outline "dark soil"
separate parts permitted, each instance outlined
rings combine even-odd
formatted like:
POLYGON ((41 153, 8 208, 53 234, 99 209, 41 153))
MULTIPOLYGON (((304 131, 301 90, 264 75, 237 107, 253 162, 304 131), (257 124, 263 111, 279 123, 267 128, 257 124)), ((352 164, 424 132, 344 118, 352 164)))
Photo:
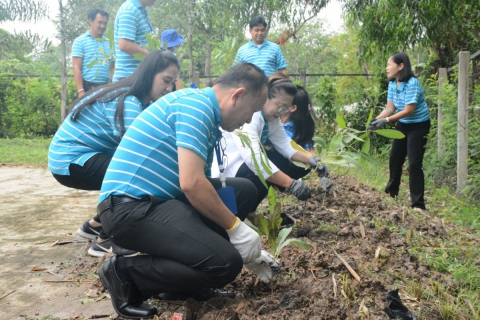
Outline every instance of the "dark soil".
MULTIPOLYGON (((183 319, 370 319, 389 319, 384 312, 387 292, 398 288, 403 302, 418 319, 443 319, 432 303, 415 296, 411 289, 412 280, 427 286, 431 279, 444 281, 447 285, 453 285, 446 276, 431 270, 420 257, 409 253, 409 249, 419 245, 434 246, 435 239, 448 237, 441 219, 430 217, 428 213, 414 211, 408 208, 385 204, 385 195, 377 190, 357 183, 353 178, 334 176, 334 189, 327 195, 316 189, 312 200, 284 206, 283 211, 298 220, 290 236, 299 236, 311 246, 310 251, 286 246, 279 257, 283 267, 271 284, 265 284, 258 280, 255 275, 244 269, 237 279, 225 288, 236 293, 236 299, 213 299, 207 302, 198 302, 191 300, 177 304, 164 303, 157 300, 150 300, 159 310, 159 319, 172 319, 174 312, 183 314, 183 319), (334 251, 347 261, 362 280, 356 281, 334 251)), ((105 294, 98 279, 88 292, 90 297, 103 298, 105 294)), ((268 250, 268 245, 264 241, 264 249, 268 250)), ((91 265, 82 267, 96 267, 96 263, 91 265)))

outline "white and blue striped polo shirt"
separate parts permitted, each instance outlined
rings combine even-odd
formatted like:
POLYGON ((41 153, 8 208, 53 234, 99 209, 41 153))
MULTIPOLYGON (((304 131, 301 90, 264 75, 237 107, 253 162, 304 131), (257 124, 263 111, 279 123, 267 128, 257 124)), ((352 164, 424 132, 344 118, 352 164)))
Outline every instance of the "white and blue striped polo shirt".
POLYGON ((220 110, 213 88, 203 89, 182 89, 166 95, 147 108, 132 124, 124 136, 111 161, 103 181, 100 194, 99 203, 112 195, 133 197, 139 199, 146 195, 151 195, 165 199, 173 199, 183 194, 179 181, 178 152, 176 147, 183 147, 192 150, 205 160, 205 175, 210 177, 210 170, 213 158, 213 149, 220 134, 221 117, 220 110))
POLYGON ((110 47, 108 38, 101 36, 106 41, 98 41, 87 31, 86 33, 75 39, 72 45, 72 57, 77 57, 82 58, 82 68, 81 73, 84 80, 97 84, 102 84, 107 83, 110 79, 110 60, 106 61, 105 63, 99 62, 88 69, 87 67, 90 63, 97 59, 101 60, 110 54, 110 47), (100 51, 103 50, 104 54, 100 51))
POLYGON ((136 69, 141 61, 135 60, 131 55, 119 50, 118 41, 121 38, 130 40, 143 47, 147 45, 146 33, 150 34, 153 33, 153 29, 148 18, 148 11, 136 0, 127 0, 122 4, 117 13, 114 26, 114 40, 116 60, 115 70, 113 78, 114 81, 118 81, 118 78, 127 77, 131 75, 136 69))
MULTIPOLYGON (((82 166, 89 158, 98 153, 103 153, 114 156, 113 155, 121 139, 121 132, 118 122, 116 123, 114 119, 117 104, 119 97, 106 103, 97 101, 85 107, 81 112, 76 121, 72 121, 70 114, 64 121, 54 136, 50 145, 48 156, 48 167, 52 173, 60 175, 70 175, 69 168, 69 164, 76 164, 82 166)), ((134 96, 127 96, 124 101, 124 125, 126 130, 131 125, 133 121, 146 107, 134 96)), ((91 97, 95 92, 85 98, 91 97)))
POLYGON ((280 48, 277 44, 270 42, 266 40, 259 46, 255 45, 251 40, 249 42, 240 47, 238 51, 236 57, 232 66, 239 63, 246 62, 252 63, 264 71, 267 77, 278 70, 285 69, 288 65, 285 60, 280 48))
POLYGON ((405 109, 405 105, 412 104, 417 104, 414 113, 404 118, 398 120, 399 122, 408 124, 424 122, 430 119, 429 110, 427 106, 423 89, 419 81, 415 77, 411 77, 407 82, 401 82, 398 88, 396 86, 396 80, 390 81, 388 87, 387 101, 391 101, 394 105, 397 113, 405 109))

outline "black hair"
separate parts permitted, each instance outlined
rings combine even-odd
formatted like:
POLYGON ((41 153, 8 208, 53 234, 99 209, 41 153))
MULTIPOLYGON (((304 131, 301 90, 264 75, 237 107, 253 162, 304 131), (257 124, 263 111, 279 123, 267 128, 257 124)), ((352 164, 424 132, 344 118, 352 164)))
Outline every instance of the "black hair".
POLYGON ((126 78, 114 83, 109 83, 91 90, 89 92, 96 92, 91 96, 79 98, 73 102, 72 106, 76 106, 71 113, 71 117, 72 121, 76 121, 84 108, 97 101, 105 103, 113 100, 119 96, 121 96, 116 105, 115 118, 115 123, 123 134, 125 130, 123 119, 124 117, 124 98, 131 95, 139 99, 143 103, 145 98, 150 94, 153 85, 154 77, 159 73, 167 69, 169 66, 174 65, 180 70, 179 63, 175 55, 168 51, 154 50, 145 57, 133 74, 126 78))
MULTIPOLYGON (((402 70, 400 70, 398 80, 400 82, 407 82, 410 78, 415 77, 415 76, 412 70, 411 64, 409 58, 407 54, 403 52, 395 52, 390 56, 397 65, 399 65, 403 63, 404 66, 402 70)), ((388 78, 390 82, 396 78, 388 78)))
POLYGON ((268 85, 268 80, 264 72, 259 68, 253 64, 249 63, 243 62, 232 67, 217 78, 213 86, 218 85, 224 88, 244 87, 248 95, 252 96, 256 96, 268 85))
POLYGON ((315 133, 315 123, 311 115, 310 111, 311 105, 311 101, 307 91, 301 86, 297 85, 297 93, 294 98, 292 104, 297 106, 297 110, 290 114, 290 119, 293 123, 294 132, 294 136, 292 138, 296 143, 302 146, 308 143, 313 145, 313 141, 312 139, 315 133))
POLYGON ((99 15, 104 16, 108 19, 109 17, 108 13, 105 11, 101 9, 96 8, 96 9, 91 10, 88 14, 88 20, 95 21, 97 14, 101 14, 99 15))
POLYGON ((261 24, 266 28, 267 28, 267 23, 264 17, 260 16, 259 16, 252 18, 249 24, 249 28, 252 29, 257 26, 261 24))
POLYGON ((297 89, 288 76, 280 72, 277 72, 270 75, 268 83, 268 99, 272 99, 276 97, 280 91, 284 91, 288 95, 294 97, 297 93, 297 89))

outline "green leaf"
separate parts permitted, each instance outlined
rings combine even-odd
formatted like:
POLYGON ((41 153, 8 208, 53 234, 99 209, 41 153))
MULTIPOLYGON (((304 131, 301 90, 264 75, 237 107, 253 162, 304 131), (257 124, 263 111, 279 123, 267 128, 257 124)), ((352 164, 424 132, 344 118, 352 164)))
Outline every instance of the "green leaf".
POLYGON ((354 165, 355 167, 360 168, 362 167, 353 157, 347 154, 342 155, 342 157, 349 163, 354 165))
POLYGON ((316 143, 320 146, 320 147, 325 148, 327 144, 324 138, 323 138, 319 136, 315 136, 311 139, 316 143))
POLYGON ((346 129, 347 126, 344 118, 342 115, 342 114, 337 112, 336 116, 336 120, 341 129, 346 129))
POLYGON ((370 150, 370 137, 368 137, 366 138, 361 150, 363 152, 369 154, 370 150))
POLYGON ((405 135, 401 132, 397 130, 391 129, 381 129, 374 131, 374 132, 380 135, 384 136, 388 138, 397 139, 401 139, 405 138, 405 135))
POLYGON ((342 143, 343 137, 341 133, 337 133, 331 140, 329 146, 329 151, 332 152, 338 151, 340 148, 342 143))
POLYGON ((246 224, 261 236, 263 235, 262 231, 256 226, 248 219, 245 219, 244 222, 246 224))
POLYGON ((260 213, 255 216, 255 220, 258 227, 262 234, 268 235, 268 222, 266 218, 260 213))
POLYGON ((362 152, 360 154, 362 158, 371 163, 375 165, 379 165, 380 163, 376 158, 369 154, 362 152))
POLYGON ((144 59, 145 55, 140 53, 137 53, 133 55, 134 60, 142 61, 144 59))
POLYGON ((348 165, 348 162, 340 155, 329 155, 329 156, 322 159, 322 162, 329 164, 336 164, 344 166, 348 165))
POLYGON ((276 203, 277 203, 275 191, 273 187, 271 185, 268 189, 268 195, 269 209, 270 213, 273 213, 275 208, 276 203))
POLYGON ((278 257, 279 254, 284 245, 283 245, 287 237, 291 232, 293 228, 294 227, 290 227, 288 228, 283 229, 279 232, 278 239, 278 240, 276 244, 275 257, 278 257))
POLYGON ((303 241, 299 239, 295 238, 292 238, 287 240, 280 245, 277 246, 275 253, 275 257, 278 257, 282 249, 286 246, 291 245, 299 247, 305 249, 310 249, 310 246, 303 241))
POLYGON ((373 107, 370 111, 368 119, 366 123, 366 128, 369 126, 372 119, 373 117, 374 109, 373 107))
POLYGON ((349 132, 346 132, 347 135, 356 140, 363 142, 364 140, 353 134, 349 132))
POLYGON ((96 59, 94 60, 87 65, 87 68, 91 68, 92 67, 101 61, 100 59, 96 59))

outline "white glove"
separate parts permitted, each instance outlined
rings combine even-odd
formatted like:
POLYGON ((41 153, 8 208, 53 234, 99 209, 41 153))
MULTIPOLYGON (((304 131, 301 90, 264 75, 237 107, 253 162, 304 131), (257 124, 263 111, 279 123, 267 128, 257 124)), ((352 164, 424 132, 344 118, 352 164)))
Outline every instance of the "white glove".
POLYGON ((252 262, 260 256, 261 252, 261 245, 260 238, 257 232, 256 232, 242 221, 238 220, 239 222, 236 227, 232 230, 227 232, 229 236, 231 244, 237 249, 241 256, 243 260, 244 264, 252 262))
POLYGON ((263 250, 261 252, 261 256, 251 263, 245 264, 245 267, 249 270, 253 272, 258 276, 260 280, 266 283, 269 283, 273 276, 273 272, 278 272, 280 268, 280 263, 274 260, 274 257, 269 253, 263 250))

